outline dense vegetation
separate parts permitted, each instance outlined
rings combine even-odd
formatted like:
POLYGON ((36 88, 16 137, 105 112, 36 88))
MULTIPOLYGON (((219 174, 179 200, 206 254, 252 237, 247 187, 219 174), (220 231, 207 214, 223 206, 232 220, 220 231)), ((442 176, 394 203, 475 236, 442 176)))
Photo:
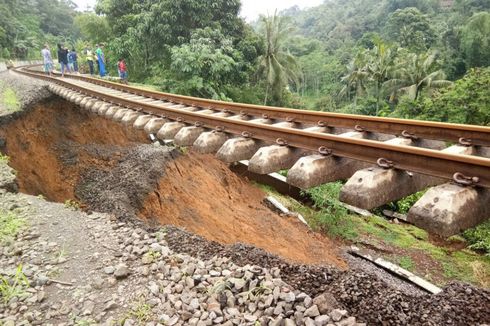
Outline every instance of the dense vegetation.
POLYGON ((114 75, 117 59, 122 56, 127 61, 131 81, 152 84, 166 91, 219 99, 329 111, 489 125, 490 121, 490 96, 487 89, 490 78, 490 2, 486 0, 327 0, 321 5, 304 11, 294 7, 269 17, 262 17, 251 25, 239 18, 240 0, 157 0, 98 0, 95 12, 76 12, 70 0, 0 0, 0 56, 7 58, 37 58, 42 44, 47 41, 52 46, 61 41, 82 50, 86 44, 105 43, 109 69, 114 75))

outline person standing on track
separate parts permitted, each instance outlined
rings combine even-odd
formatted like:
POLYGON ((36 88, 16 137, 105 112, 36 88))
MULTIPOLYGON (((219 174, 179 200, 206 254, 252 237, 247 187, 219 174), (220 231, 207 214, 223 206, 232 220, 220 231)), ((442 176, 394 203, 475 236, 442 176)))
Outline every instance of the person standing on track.
POLYGON ((86 60, 89 67, 90 75, 93 76, 94 74, 94 54, 92 50, 93 49, 87 48, 86 51, 86 60))
POLYGON ((127 84, 128 84, 128 80, 127 79, 128 77, 127 70, 125 62, 123 58, 120 58, 117 65, 118 67, 119 76, 122 83, 127 84))
POLYGON ((41 54, 43 58, 44 67, 44 71, 49 74, 50 77, 52 74, 53 66, 53 62, 49 48, 48 44, 45 44, 43 49, 41 50, 41 54))
POLYGON ((75 48, 72 48, 68 55, 68 61, 70 66, 70 70, 74 72, 78 72, 78 63, 77 61, 78 57, 75 48))
POLYGON ((58 60, 61 66, 61 72, 63 78, 66 70, 69 74, 70 71, 68 65, 68 49, 60 44, 58 44, 58 60))
POLYGON ((101 77, 104 77, 106 75, 105 64, 105 57, 101 47, 102 47, 102 45, 98 46, 98 47, 95 52, 97 56, 97 60, 99 68, 99 73, 101 77))

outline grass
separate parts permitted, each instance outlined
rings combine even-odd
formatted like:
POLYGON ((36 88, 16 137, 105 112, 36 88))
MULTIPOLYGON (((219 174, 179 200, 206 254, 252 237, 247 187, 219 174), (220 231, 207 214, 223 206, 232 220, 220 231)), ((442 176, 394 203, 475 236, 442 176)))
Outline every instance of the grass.
POLYGON ((400 256, 398 260, 398 265, 403 268, 409 271, 415 270, 414 269, 414 263, 411 257, 407 256, 400 256))
POLYGON ((469 248, 471 249, 478 250, 482 251, 486 253, 486 255, 490 256, 490 220, 487 221, 474 228, 466 230, 463 234, 463 236, 470 244, 469 248))
POLYGON ((0 154, 0 163, 7 164, 9 163, 10 157, 1 153, 0 154))
POLYGON ((67 199, 66 201, 65 199, 64 206, 67 208, 76 211, 80 209, 80 204, 76 201, 71 199, 67 199))
MULTIPOLYGON (((463 233, 464 238, 460 236, 452 237, 443 245, 431 242, 426 231, 415 226, 402 223, 395 223, 379 216, 362 217, 348 213, 338 200, 342 183, 337 182, 313 188, 305 192, 313 201, 313 208, 305 205, 290 198, 279 194, 270 187, 259 185, 261 189, 277 198, 283 204, 291 210, 299 213, 304 216, 310 226, 314 229, 346 242, 346 244, 353 243, 361 247, 366 246, 381 253, 385 251, 390 253, 387 258, 402 267, 430 280, 439 285, 444 285, 449 281, 455 279, 486 287, 490 287, 490 255, 482 255, 470 249, 486 250, 490 237, 490 222, 485 223, 476 228, 463 233), (454 249, 451 245, 458 242, 464 244, 466 238, 470 246, 465 249, 454 249)), ((406 201, 415 201, 424 193, 419 193, 406 201)))
POLYGON ((19 298, 24 296, 28 293, 26 291, 29 286, 29 282, 26 277, 22 271, 22 265, 18 265, 15 275, 11 278, 4 276, 0 276, 0 296, 4 303, 8 303, 12 298, 17 297, 19 298))
POLYGON ((136 319, 139 323, 140 324, 142 324, 148 321, 152 318, 153 312, 152 314, 151 306, 145 302, 145 300, 144 296, 141 296, 138 301, 135 302, 130 309, 125 319, 129 319, 132 318, 136 319))
POLYGON ((12 241, 19 232, 25 225, 25 220, 17 216, 14 212, 8 211, 0 211, 0 244, 12 241))
POLYGON ((8 87, 4 90, 2 97, 2 101, 5 107, 9 112, 13 112, 21 110, 20 109, 20 103, 15 92, 12 88, 8 87))

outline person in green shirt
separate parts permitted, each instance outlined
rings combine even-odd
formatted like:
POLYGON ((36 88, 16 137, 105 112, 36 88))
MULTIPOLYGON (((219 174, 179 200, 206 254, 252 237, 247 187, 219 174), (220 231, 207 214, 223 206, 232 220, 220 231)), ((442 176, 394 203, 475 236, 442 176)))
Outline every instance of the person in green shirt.
POLYGON ((95 52, 96 56, 97 56, 97 60, 99 68, 99 73, 101 77, 104 77, 106 75, 105 64, 105 59, 104 54, 102 50, 103 45, 99 45, 101 46, 98 46, 95 52))

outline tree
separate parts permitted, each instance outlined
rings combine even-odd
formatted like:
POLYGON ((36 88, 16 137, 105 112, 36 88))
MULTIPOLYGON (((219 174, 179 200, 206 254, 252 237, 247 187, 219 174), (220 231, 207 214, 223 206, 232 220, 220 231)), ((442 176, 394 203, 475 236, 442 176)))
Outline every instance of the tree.
POLYGON ((341 96, 347 96, 350 98, 351 93, 353 92, 354 106, 357 106, 357 100, 358 96, 362 95, 366 90, 366 85, 368 80, 369 74, 366 65, 366 59, 365 50, 358 52, 356 56, 347 66, 347 74, 342 77, 342 82, 347 83, 342 89, 339 95, 341 96))
POLYGON ((369 74, 370 78, 374 83, 374 90, 376 101, 376 115, 378 115, 380 106, 380 99, 382 87, 383 83, 387 80, 393 67, 395 55, 391 48, 380 39, 375 41, 375 45, 372 49, 367 52, 368 56, 368 61, 366 69, 369 74))
POLYGON ((426 15, 423 15, 417 8, 409 7, 410 8, 398 9, 392 14, 390 16, 386 25, 387 34, 390 40, 396 41, 403 47, 419 51, 427 49, 434 42, 435 34, 431 25, 426 15))
POLYGON ((98 43, 105 42, 110 38, 111 34, 111 30, 106 18, 102 16, 99 16, 93 13, 84 13, 75 17, 74 24, 80 29, 81 35, 84 39, 89 40, 94 43, 98 43))
POLYGON ((465 60, 467 69, 474 67, 484 67, 490 65, 490 13, 486 12, 479 12, 481 13, 474 14, 462 30, 462 35, 461 42, 465 57, 465 60))
POLYGON ((452 82, 445 80, 445 75, 443 70, 436 68, 436 64, 437 53, 433 52, 434 53, 417 54, 411 53, 401 60, 399 62, 393 70, 393 78, 383 84, 384 88, 388 90, 392 95, 393 99, 397 93, 407 94, 410 99, 417 100, 421 92, 424 88, 427 90, 438 88, 446 87, 452 84, 452 82))
POLYGON ((276 15, 276 13, 272 16, 261 16, 260 20, 262 25, 261 27, 264 35, 265 49, 264 54, 260 56, 258 60, 259 64, 258 72, 265 78, 266 88, 264 100, 264 104, 267 104, 269 100, 269 93, 272 93, 272 102, 277 105, 281 105, 283 92, 289 82, 293 82, 297 83, 299 79, 299 67, 294 56, 284 49, 284 43, 286 38, 291 31, 291 29, 284 17, 276 15))
POLYGON ((241 53, 234 48, 231 38, 227 38, 218 30, 213 30, 210 28, 195 30, 191 38, 190 42, 179 46, 174 46, 171 51, 172 60, 171 71, 174 75, 175 80, 179 82, 176 88, 177 92, 216 99, 228 100, 223 86, 242 82, 246 75, 241 69, 243 60, 241 53))

